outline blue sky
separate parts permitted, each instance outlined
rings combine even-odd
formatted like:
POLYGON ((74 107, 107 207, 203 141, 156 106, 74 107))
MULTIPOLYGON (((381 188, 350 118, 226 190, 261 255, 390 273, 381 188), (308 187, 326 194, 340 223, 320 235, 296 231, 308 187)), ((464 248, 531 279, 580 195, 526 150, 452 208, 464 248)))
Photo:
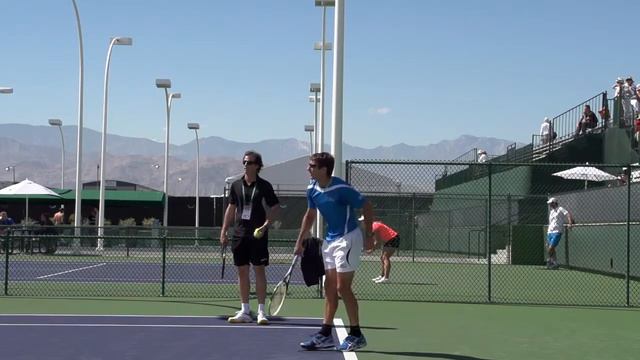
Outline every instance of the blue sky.
MULTIPOLYGON (((544 116, 553 116, 610 87, 618 75, 640 77, 637 16, 640 12, 640 1, 618 1, 614 5, 596 1, 526 1, 346 0, 344 86, 344 142, 363 147, 398 144, 425 145, 467 134, 529 142, 544 116)), ((113 36, 132 36, 133 47, 114 47, 111 64, 108 132, 164 141, 164 95, 154 84, 155 78, 171 78, 174 89, 184 97, 175 101, 172 112, 171 143, 180 144, 193 140, 193 133, 186 129, 186 122, 200 122, 200 137, 219 136, 235 141, 251 142, 276 138, 309 139, 302 127, 313 122, 313 104, 308 102, 308 83, 319 81, 320 56, 311 46, 321 38, 321 10, 310 0, 169 1, 165 0, 77 0, 82 22, 85 51, 85 127, 101 130, 104 67, 109 39, 113 36)), ((4 1, 0 15, 0 86, 14 87, 14 95, 0 97, 0 123, 47 124, 47 118, 61 118, 66 126, 77 124, 78 62, 77 30, 71 0, 4 1)), ((333 42, 333 13, 329 11, 328 39, 333 42)), ((329 52, 327 90, 331 91, 331 56, 329 52)), ((330 123, 330 102, 326 102, 327 123, 330 123)))

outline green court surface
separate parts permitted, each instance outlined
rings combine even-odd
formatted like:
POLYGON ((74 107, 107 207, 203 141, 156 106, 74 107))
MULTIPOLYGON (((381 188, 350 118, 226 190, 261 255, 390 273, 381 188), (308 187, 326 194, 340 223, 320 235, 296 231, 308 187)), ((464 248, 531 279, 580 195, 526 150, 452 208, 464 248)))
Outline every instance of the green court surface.
MULTIPOLYGON (((560 359, 567 360, 638 359, 640 352, 640 309, 507 305, 458 304, 378 301, 360 301, 361 325, 370 345, 356 353, 358 359, 410 359, 497 360, 560 359)), ((61 298, 1 297, 0 302, 0 313, 82 314, 208 315, 231 315, 239 305, 237 300, 222 300, 175 298, 61 298)), ((323 300, 310 300, 288 299, 281 316, 322 317, 323 300)), ((347 322, 342 303, 337 315, 347 322)))

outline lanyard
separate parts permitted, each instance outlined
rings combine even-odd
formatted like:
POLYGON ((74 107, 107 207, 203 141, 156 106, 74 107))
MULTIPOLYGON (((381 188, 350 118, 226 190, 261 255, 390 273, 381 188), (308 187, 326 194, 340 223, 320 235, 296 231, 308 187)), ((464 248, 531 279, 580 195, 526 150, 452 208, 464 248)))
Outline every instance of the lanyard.
POLYGON ((243 206, 249 204, 249 205, 252 204, 252 201, 254 197, 257 186, 257 182, 255 183, 251 196, 250 200, 247 204, 246 200, 245 191, 245 185, 243 180, 242 187, 242 194, 243 206))

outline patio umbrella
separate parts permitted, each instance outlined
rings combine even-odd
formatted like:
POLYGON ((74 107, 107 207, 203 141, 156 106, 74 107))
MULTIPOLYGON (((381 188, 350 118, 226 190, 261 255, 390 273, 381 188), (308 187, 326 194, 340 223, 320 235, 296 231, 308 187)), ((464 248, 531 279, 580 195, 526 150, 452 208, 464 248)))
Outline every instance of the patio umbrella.
POLYGON ((61 196, 48 188, 34 182, 28 179, 26 179, 18 183, 11 185, 0 190, 0 195, 24 195, 26 199, 26 207, 25 218, 29 219, 28 218, 28 213, 29 195, 47 195, 55 197, 59 197, 61 196))
POLYGON ((561 177, 565 179, 584 180, 585 182, 585 190, 587 187, 587 181, 599 181, 616 180, 617 177, 613 175, 594 167, 588 166, 579 166, 573 168, 558 172, 552 174, 552 175, 561 177))

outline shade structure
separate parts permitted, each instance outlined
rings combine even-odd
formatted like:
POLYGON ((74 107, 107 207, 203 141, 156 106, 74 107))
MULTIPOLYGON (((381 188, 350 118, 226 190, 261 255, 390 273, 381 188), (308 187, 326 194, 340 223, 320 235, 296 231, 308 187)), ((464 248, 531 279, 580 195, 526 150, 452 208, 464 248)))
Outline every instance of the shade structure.
POLYGON ((580 180, 585 180, 585 189, 587 186, 587 181, 601 181, 616 180, 617 178, 616 176, 608 173, 597 168, 590 166, 580 166, 558 172, 552 174, 552 175, 561 177, 565 179, 580 180))
POLYGON ((21 195, 25 196, 26 202, 26 207, 25 218, 28 219, 29 199, 29 195, 45 195, 55 197, 60 197, 57 193, 53 191, 46 187, 36 183, 28 179, 26 179, 18 183, 11 185, 0 190, 0 195, 21 195))

